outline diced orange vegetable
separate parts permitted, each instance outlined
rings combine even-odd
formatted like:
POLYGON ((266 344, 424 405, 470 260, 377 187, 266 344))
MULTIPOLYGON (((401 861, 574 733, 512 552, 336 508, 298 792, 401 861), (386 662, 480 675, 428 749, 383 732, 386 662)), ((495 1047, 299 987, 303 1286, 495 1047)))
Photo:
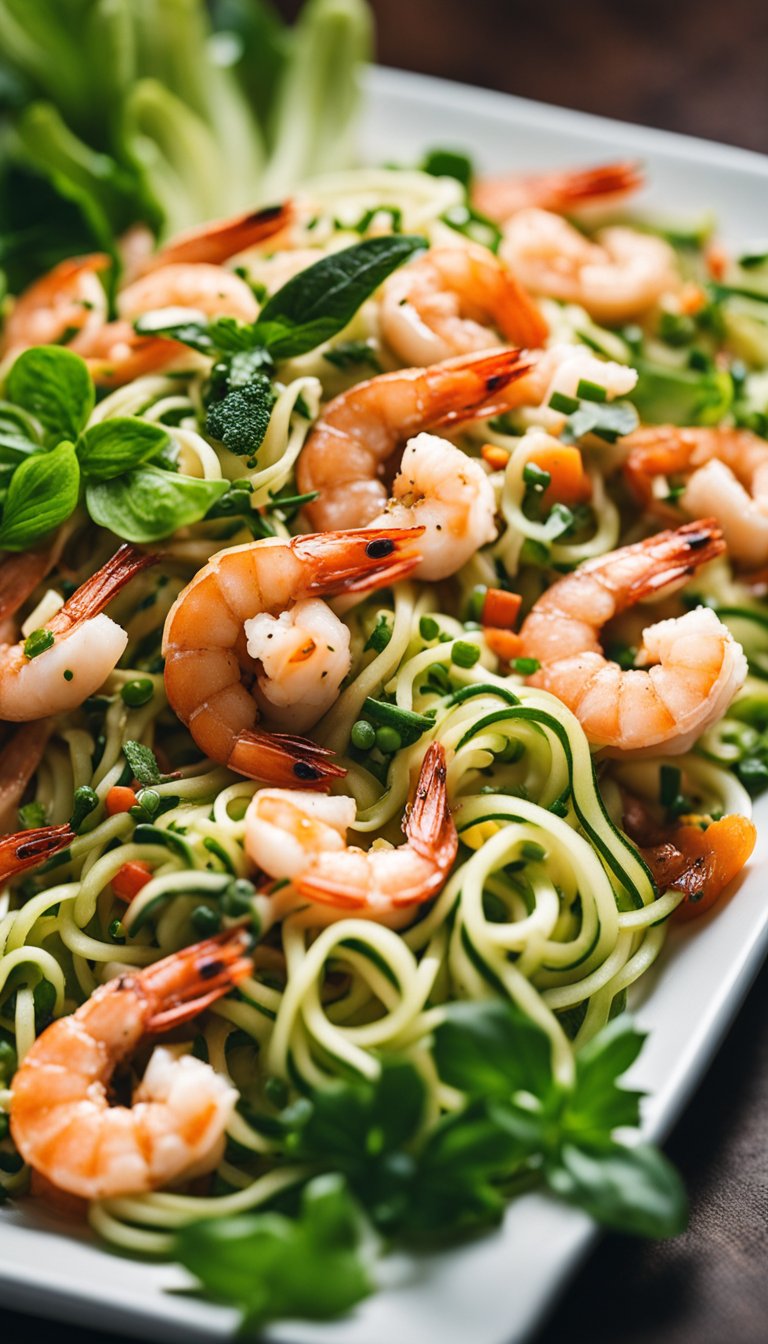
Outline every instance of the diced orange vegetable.
POLYGON ((482 616, 482 625, 487 626, 512 630, 518 618, 522 603, 522 598, 520 594, 492 587, 487 590, 483 605, 482 616))
POLYGON ((499 471, 504 470, 510 458, 510 454, 508 450, 498 445, 487 443, 481 447, 481 455, 483 459, 492 471, 499 471))
POLYGON ((708 271, 712 279, 719 281, 723 279, 728 263, 728 255, 725 249, 721 244, 714 243, 709 245, 706 251, 705 258, 708 271))
POLYGON ((712 823, 704 831, 696 826, 685 825, 676 829, 672 843, 690 860, 687 869, 671 884, 673 888, 686 891, 685 898, 673 913, 675 918, 685 920, 700 916, 715 903, 723 890, 738 874, 751 856, 756 840, 756 828, 751 821, 740 815, 730 815, 712 823))
POLYGON ((686 315, 693 316, 706 305, 706 295, 702 287, 692 282, 683 286, 678 298, 679 313, 686 315))
POLYGON ((492 627, 485 627, 483 633, 488 648, 503 662, 510 662, 523 654, 523 641, 520 635, 513 632, 508 629, 492 627))
POLYGON ((115 895, 120 899, 130 903, 142 889, 152 879, 152 871, 147 864, 141 861, 130 861, 122 866, 113 877, 111 885, 115 895))
POLYGON ((105 804, 107 814, 111 816, 128 811, 137 804, 137 797, 135 792, 132 788, 125 786, 113 786, 106 795, 105 804))
POLYGON ((527 460, 550 474, 550 482, 543 494, 543 504, 550 507, 555 503, 561 503, 568 506, 585 503, 591 498, 592 488, 589 477, 585 471, 580 451, 576 446, 558 445, 553 444, 532 449, 527 460))

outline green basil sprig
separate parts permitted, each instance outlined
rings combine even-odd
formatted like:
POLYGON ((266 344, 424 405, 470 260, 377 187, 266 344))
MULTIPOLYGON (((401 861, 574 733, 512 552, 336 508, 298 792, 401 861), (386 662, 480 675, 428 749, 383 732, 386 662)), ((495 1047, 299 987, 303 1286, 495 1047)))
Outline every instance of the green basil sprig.
POLYGON ((145 544, 166 538, 180 528, 199 521, 229 487, 227 480, 204 480, 180 474, 147 464, 113 479, 90 482, 86 487, 86 506, 93 521, 130 542, 145 544))
POLYGON ((50 452, 35 452, 18 466, 11 477, 5 500, 0 531, 0 549, 17 552, 25 550, 57 527, 71 515, 77 505, 80 485, 80 470, 74 446, 71 442, 64 442, 50 452))
POLYGON ((95 403, 95 392, 93 383, 85 361, 73 352, 59 346, 37 346, 22 353, 15 361, 8 375, 6 386, 7 398, 34 416, 43 427, 50 443, 57 443, 64 439, 75 441, 87 422, 95 403))

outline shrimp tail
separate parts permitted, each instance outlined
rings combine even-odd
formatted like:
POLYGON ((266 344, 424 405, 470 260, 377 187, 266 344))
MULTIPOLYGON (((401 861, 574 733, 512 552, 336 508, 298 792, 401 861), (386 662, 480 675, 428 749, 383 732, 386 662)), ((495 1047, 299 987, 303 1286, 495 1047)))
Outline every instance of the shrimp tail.
POLYGON ((579 205, 628 194, 642 187, 645 180, 641 162, 634 160, 625 160, 583 169, 534 175, 514 176, 505 175, 486 178, 476 183, 471 193, 474 207, 494 220, 502 222, 518 210, 530 206, 557 212, 565 212, 579 205))
POLYGON ((257 730, 244 730, 238 736, 227 763, 230 769, 277 787, 323 790, 329 788, 333 779, 345 777, 347 770, 333 762, 330 751, 303 737, 278 733, 270 733, 257 730))
POLYGON ((159 1033, 190 1020, 252 973, 253 963, 251 955, 252 937, 245 927, 232 928, 156 962, 141 973, 140 981, 141 991, 150 1008, 145 1027, 148 1032, 159 1033))
POLYGON ((41 827, 10 834, 0 837, 0 881, 5 881, 22 871, 35 866, 67 846, 75 837, 75 832, 69 824, 41 827))
POLYGON ((156 563, 160 557, 154 554, 145 554, 133 545, 125 544, 68 599, 47 627, 55 633, 59 633, 99 614, 133 577, 142 570, 156 563))
POLYGON ((287 226, 294 217, 292 202, 284 202, 197 227, 179 235, 142 264, 138 273, 145 274, 171 264, 221 263, 243 251, 273 237, 287 226))
POLYGON ((506 349, 495 348, 484 354, 460 357, 434 367, 438 376, 454 368, 471 370, 473 377, 472 384, 466 395, 457 401, 455 396, 449 409, 432 422, 432 427, 442 427, 465 421, 474 415, 489 418, 506 410, 504 399, 496 395, 533 368, 537 358, 526 351, 515 347, 506 349))
POLYGON ((314 595, 327 595, 360 592, 392 584, 408 575, 421 560, 421 553, 412 545, 424 532, 423 526, 408 529, 372 528, 315 534, 296 538, 292 544, 295 555, 313 566, 314 576, 307 588, 314 595))
POLYGON ((427 750, 421 768, 412 804, 403 827, 410 846, 423 857, 435 861, 441 873, 445 873, 454 861, 458 846, 458 837, 447 800, 445 751, 441 743, 433 742, 427 750))
POLYGON ((665 531, 653 537, 652 560, 648 572, 629 585, 622 601, 622 607, 632 605, 653 593, 666 588, 672 584, 684 582, 700 567, 723 553, 726 548, 721 528, 714 517, 692 522, 674 530, 665 531))

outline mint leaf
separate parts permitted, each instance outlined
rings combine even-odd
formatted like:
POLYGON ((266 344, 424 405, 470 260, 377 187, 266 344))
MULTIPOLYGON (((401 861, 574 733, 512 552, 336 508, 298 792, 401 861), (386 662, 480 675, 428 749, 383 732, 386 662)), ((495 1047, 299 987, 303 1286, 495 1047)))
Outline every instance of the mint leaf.
POLYGON ((125 540, 141 544, 166 538, 182 527, 187 526, 204 518, 210 507, 229 489, 227 480, 205 480, 180 474, 146 464, 115 479, 91 482, 86 489, 86 504, 92 520, 125 540))
POLYGON ((163 781, 163 776, 160 770, 154 753, 149 747, 134 740, 127 740, 123 745, 123 754, 137 781, 146 787, 157 785, 163 781))
POLYGON ((657 1238, 672 1237, 684 1232, 687 1221, 687 1199, 679 1175, 663 1155, 651 1145, 641 1145, 633 1148, 614 1146, 608 1149, 590 1150, 565 1144, 558 1159, 545 1167, 545 1177, 550 1188, 565 1201, 582 1209, 602 1224, 620 1231, 657 1238))
POLYGON ((25 459, 13 473, 7 490, 0 529, 0 548, 16 552, 26 550, 51 532, 70 516, 77 505, 80 479, 80 471, 73 443, 65 442, 49 452, 36 452, 25 459))
POLYGON ((9 372, 6 384, 6 394, 9 400, 24 408, 38 419, 48 433, 49 440, 76 439, 87 422, 95 402, 94 386, 85 361, 75 353, 59 346, 36 346, 20 355, 9 372))
POLYGON ((423 237, 404 235, 389 235, 371 239, 323 258, 294 277, 267 301, 254 327, 254 342, 264 345, 276 360, 294 357, 310 351, 345 328, 362 304, 394 270, 427 246, 423 237))
POLYGON ((291 1220, 277 1213, 262 1213, 200 1222, 180 1230, 174 1250, 179 1261, 199 1279, 204 1289, 216 1299, 238 1305, 244 1316, 244 1327, 254 1331, 269 1321, 284 1317, 321 1320, 331 1319, 348 1310, 371 1293, 374 1286, 361 1249, 362 1231, 360 1215, 342 1177, 334 1174, 316 1177, 304 1189, 299 1217, 291 1220))
POLYGON ((76 447, 78 459, 84 476, 91 480, 107 480, 118 476, 157 455, 170 442, 168 432, 160 425, 135 417, 113 417, 90 427, 80 436, 76 447))

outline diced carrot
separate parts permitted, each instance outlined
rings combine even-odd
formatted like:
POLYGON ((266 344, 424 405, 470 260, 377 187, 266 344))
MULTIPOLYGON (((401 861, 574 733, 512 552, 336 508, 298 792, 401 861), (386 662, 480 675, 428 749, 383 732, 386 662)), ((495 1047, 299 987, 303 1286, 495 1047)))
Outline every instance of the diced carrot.
POLYGON ((520 594, 492 587, 487 590, 482 608, 482 625, 512 630, 517 620, 522 604, 522 598, 520 594))
POLYGON ((699 312, 706 304, 706 295, 701 286, 692 282, 684 285, 678 297, 679 312, 685 315, 692 316, 699 312))
POLYGON ((131 861, 124 864, 117 872, 113 878, 111 883, 114 894, 120 899, 130 903, 141 890, 152 878, 152 871, 147 864, 141 861, 131 861))
POLYGON ((676 889, 685 891, 685 899, 675 910, 674 917, 683 920, 694 918, 702 914, 714 904, 723 890, 739 873, 751 855, 756 841, 756 828, 751 821, 740 815, 730 815, 710 824, 705 831, 696 826, 684 825, 675 830, 672 843, 689 859, 687 870, 671 884, 676 889))
POLYGON ((111 816, 128 811, 137 804, 137 797, 135 791, 128 786, 115 786, 111 787, 106 796, 105 803, 107 814, 111 816))
POLYGON ((728 255, 724 247, 718 243, 711 243, 707 249, 705 255, 705 260, 709 274, 714 281, 719 281, 723 279, 728 263, 728 255))
POLYGON ((523 654, 523 641, 520 635, 513 632, 508 629, 492 627, 484 627, 483 634, 488 648, 503 662, 510 662, 523 654))
POLYGON ((481 447, 481 455, 483 459, 492 471, 499 471, 504 470, 510 458, 510 454, 508 450, 498 445, 487 443, 481 447))
POLYGON ((592 489, 589 477, 585 471, 580 451, 576 446, 554 444, 532 449, 527 460, 550 474, 550 482, 543 494, 543 504, 550 506, 557 502, 567 505, 586 503, 591 497, 592 489))

